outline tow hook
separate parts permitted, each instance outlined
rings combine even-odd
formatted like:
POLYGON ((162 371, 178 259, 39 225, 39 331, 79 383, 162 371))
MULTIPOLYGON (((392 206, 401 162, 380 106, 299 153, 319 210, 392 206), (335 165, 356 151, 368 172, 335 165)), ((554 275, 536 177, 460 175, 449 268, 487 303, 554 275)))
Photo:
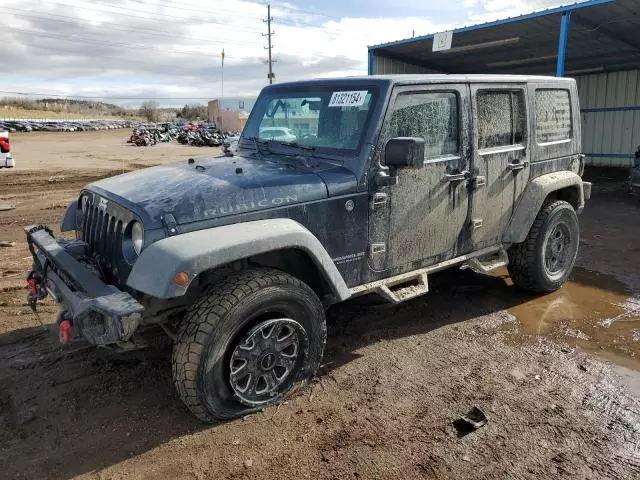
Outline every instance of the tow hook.
POLYGON ((71 320, 66 319, 59 322, 58 327, 59 337, 60 343, 65 345, 69 343, 71 339, 71 332, 73 325, 71 320))
POLYGON ((47 293, 46 290, 42 286, 42 281, 40 277, 32 273, 27 277, 27 288, 29 291, 27 295, 27 302, 34 314, 37 315, 37 310, 36 306, 38 301, 46 297, 47 293))

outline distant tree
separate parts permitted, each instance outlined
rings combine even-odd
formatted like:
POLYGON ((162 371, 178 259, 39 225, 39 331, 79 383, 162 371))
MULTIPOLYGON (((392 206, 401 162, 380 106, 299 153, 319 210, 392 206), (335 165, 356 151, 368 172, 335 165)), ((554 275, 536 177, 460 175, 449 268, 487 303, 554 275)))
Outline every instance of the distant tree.
POLYGON ((186 104, 180 112, 180 117, 184 119, 189 121, 200 120, 205 120, 207 117, 207 107, 203 105, 193 104, 192 105, 186 104))
POLYGON ((154 122, 158 121, 158 106, 156 102, 150 100, 142 103, 139 112, 140 116, 144 117, 147 121, 154 122))

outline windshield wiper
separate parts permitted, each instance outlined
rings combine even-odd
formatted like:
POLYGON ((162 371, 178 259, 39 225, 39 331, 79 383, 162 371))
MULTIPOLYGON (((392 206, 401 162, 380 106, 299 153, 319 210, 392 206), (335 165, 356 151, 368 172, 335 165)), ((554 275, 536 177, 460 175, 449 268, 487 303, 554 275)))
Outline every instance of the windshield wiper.
POLYGON ((302 145, 300 144, 296 141, 274 141, 280 145, 288 146, 296 148, 303 150, 311 151, 315 151, 316 147, 306 145, 302 145))
POLYGON ((254 146, 255 146, 256 152, 262 155, 263 153, 261 149, 260 150, 260 145, 265 146, 267 150, 267 153, 271 153, 271 151, 269 147, 268 141, 255 136, 251 136, 249 137, 243 137, 243 138, 252 142, 253 142, 254 146))

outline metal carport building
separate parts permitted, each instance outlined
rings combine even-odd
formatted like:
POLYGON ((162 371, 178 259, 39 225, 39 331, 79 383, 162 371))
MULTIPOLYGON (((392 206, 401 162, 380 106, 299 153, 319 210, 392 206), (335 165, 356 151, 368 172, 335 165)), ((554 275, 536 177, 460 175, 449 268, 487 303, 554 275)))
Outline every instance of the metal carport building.
POLYGON ((451 49, 433 52, 434 38, 443 35, 432 34, 369 47, 368 74, 457 73, 533 74, 576 77, 580 96, 583 130, 583 148, 588 157, 588 163, 595 166, 629 166, 640 143, 640 0, 588 0, 502 20, 453 29, 451 49))

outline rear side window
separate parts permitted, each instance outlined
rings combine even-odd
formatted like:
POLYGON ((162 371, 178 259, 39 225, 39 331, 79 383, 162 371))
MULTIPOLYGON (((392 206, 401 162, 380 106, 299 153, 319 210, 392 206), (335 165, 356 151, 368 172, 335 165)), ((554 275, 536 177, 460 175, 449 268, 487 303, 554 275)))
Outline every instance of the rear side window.
POLYGON ((568 90, 558 89, 540 89, 535 91, 536 143, 541 144, 566 140, 572 138, 572 125, 570 95, 568 90))
POLYGON ((432 159, 444 156, 455 155, 459 153, 459 120, 458 97, 455 92, 434 92, 430 93, 410 93, 398 95, 391 120, 390 138, 399 137, 422 137, 425 141, 425 160, 432 159))
POLYGON ((482 149, 522 144, 526 137, 526 110, 523 90, 502 90, 500 91, 479 91, 476 96, 478 122, 479 148, 482 149))

